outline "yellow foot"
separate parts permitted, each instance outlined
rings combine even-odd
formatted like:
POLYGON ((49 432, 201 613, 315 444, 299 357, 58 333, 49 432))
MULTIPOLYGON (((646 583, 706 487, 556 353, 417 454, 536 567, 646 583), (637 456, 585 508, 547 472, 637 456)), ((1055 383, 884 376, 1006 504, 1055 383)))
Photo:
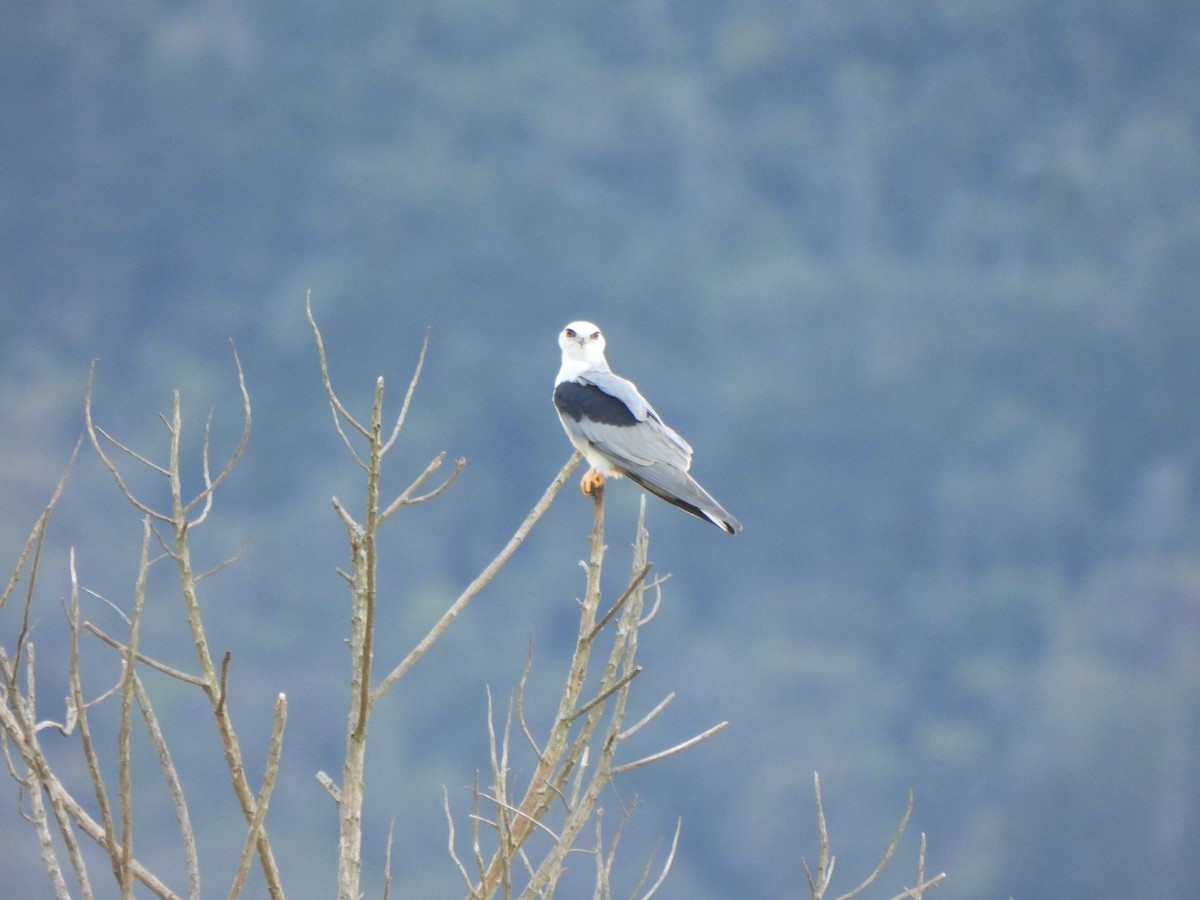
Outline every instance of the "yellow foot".
POLYGON ((593 492, 599 489, 603 486, 605 479, 604 475, 594 468, 589 470, 581 479, 580 486, 582 493, 586 496, 592 496, 593 492))

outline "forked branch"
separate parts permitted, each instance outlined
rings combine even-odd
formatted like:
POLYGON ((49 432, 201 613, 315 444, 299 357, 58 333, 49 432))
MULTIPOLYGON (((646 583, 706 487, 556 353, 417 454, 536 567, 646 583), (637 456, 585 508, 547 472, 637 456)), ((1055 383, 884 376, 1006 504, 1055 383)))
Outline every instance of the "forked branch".
MULTIPOLYGON (((492 825, 498 847, 484 866, 477 835, 473 841, 481 875, 475 881, 457 856, 451 821, 450 855, 469 886, 470 898, 490 898, 500 893, 509 897, 521 868, 529 875, 521 897, 549 896, 565 869, 565 860, 585 825, 595 819, 597 831, 596 897, 609 896, 608 885, 620 827, 605 854, 599 825, 601 793, 617 774, 676 755, 725 727, 723 723, 657 754, 620 765, 615 761, 623 740, 646 724, 667 704, 662 701, 634 727, 623 727, 630 689, 641 668, 636 661, 639 628, 644 624, 645 578, 650 568, 643 502, 630 577, 617 601, 601 616, 601 574, 605 555, 602 489, 593 494, 595 502, 585 592, 581 603, 577 638, 554 720, 544 744, 537 744, 524 718, 524 692, 529 673, 528 663, 518 685, 514 704, 519 725, 536 758, 528 784, 518 800, 511 791, 509 765, 512 713, 511 708, 499 746, 492 725, 490 694, 488 725, 491 750, 492 792, 475 791, 475 802, 486 800, 496 809, 494 821, 472 813, 473 830, 482 822, 492 825), (611 642, 593 687, 585 694, 593 652, 604 634, 611 642), (547 834, 550 844, 537 863, 530 862, 532 837, 547 834), (561 826, 550 830, 545 818, 557 803, 566 811, 561 826)), ((662 872, 643 897, 651 896, 661 884, 674 856, 678 830, 662 872)))
MULTIPOLYGON (((816 874, 811 871, 806 861, 802 861, 812 900, 822 900, 830 885, 837 859, 832 855, 830 840, 824 810, 819 773, 814 772, 814 792, 819 839, 820 854, 816 874)), ((857 887, 839 896, 836 900, 849 900, 860 895, 877 880, 894 856, 912 813, 914 798, 910 789, 905 809, 900 822, 880 861, 875 868, 857 887)), ((906 897, 920 898, 925 890, 935 887, 947 877, 942 873, 929 880, 925 880, 925 837, 922 833, 919 860, 917 886, 902 893, 896 900, 906 897)))
MULTIPOLYGON (((210 706, 221 742, 232 786, 243 816, 249 825, 259 817, 258 801, 247 779, 239 743, 226 700, 229 653, 219 669, 208 643, 201 611, 197 585, 209 572, 196 575, 191 561, 190 530, 204 523, 212 508, 215 491, 229 477, 246 448, 252 424, 252 412, 242 364, 231 342, 243 413, 243 425, 235 449, 214 478, 210 464, 211 414, 207 419, 203 435, 202 458, 203 489, 189 499, 184 496, 181 457, 183 421, 179 391, 174 392, 170 417, 162 417, 168 433, 169 443, 166 465, 157 464, 108 435, 93 421, 93 387, 96 362, 89 370, 85 395, 85 418, 87 433, 96 452, 126 500, 150 520, 166 524, 169 536, 160 536, 160 542, 178 569, 182 598, 200 672, 196 677, 169 672, 190 683, 199 680, 210 706), (115 446, 167 481, 170 500, 170 511, 156 510, 138 497, 127 484, 120 470, 105 450, 105 444, 115 446)), ((268 893, 275 899, 284 896, 280 875, 266 831, 262 826, 252 829, 268 893)), ((98 765, 90 765, 107 834, 114 834, 112 815, 100 781, 98 765)), ((118 883, 127 884, 128 836, 120 855, 110 845, 109 849, 118 883)), ((128 669, 145 658, 138 651, 135 633, 123 650, 128 669)), ((133 688, 128 680, 122 692, 126 723, 133 688)), ((86 750, 89 742, 84 709, 80 709, 80 726, 86 750)), ((122 822, 130 820, 127 810, 122 806, 122 822)), ((75 641, 79 630, 76 605, 75 641)), ((76 703, 82 703, 78 689, 76 703)))

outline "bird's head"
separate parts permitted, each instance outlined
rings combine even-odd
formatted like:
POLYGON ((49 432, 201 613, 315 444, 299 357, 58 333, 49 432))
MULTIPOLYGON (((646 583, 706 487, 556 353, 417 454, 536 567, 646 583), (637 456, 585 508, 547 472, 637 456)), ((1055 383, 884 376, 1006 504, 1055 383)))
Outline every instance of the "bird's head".
POLYGON ((559 345, 563 352, 563 360, 586 363, 591 367, 608 369, 604 354, 605 338, 599 329, 595 324, 585 321, 575 321, 566 326, 559 335, 559 345))

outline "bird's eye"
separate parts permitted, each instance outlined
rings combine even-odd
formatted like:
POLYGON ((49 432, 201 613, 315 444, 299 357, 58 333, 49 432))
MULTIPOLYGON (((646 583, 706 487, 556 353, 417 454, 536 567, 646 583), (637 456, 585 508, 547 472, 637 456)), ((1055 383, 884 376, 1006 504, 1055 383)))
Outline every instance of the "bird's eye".
POLYGON ((599 339, 601 335, 599 331, 595 331, 590 335, 590 339, 594 340, 599 339))
POLYGON ((576 332, 570 328, 565 329, 565 334, 568 338, 572 338, 576 337, 576 332))

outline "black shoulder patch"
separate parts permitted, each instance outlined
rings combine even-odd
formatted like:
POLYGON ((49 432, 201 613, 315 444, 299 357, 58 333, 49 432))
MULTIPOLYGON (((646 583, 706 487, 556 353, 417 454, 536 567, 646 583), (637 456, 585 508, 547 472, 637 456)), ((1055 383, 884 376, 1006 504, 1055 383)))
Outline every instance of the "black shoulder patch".
POLYGON ((553 397, 555 406, 561 414, 579 422, 585 417, 589 420, 604 424, 620 426, 632 426, 639 422, 622 401, 606 393, 594 385, 565 381, 556 386, 553 397))

